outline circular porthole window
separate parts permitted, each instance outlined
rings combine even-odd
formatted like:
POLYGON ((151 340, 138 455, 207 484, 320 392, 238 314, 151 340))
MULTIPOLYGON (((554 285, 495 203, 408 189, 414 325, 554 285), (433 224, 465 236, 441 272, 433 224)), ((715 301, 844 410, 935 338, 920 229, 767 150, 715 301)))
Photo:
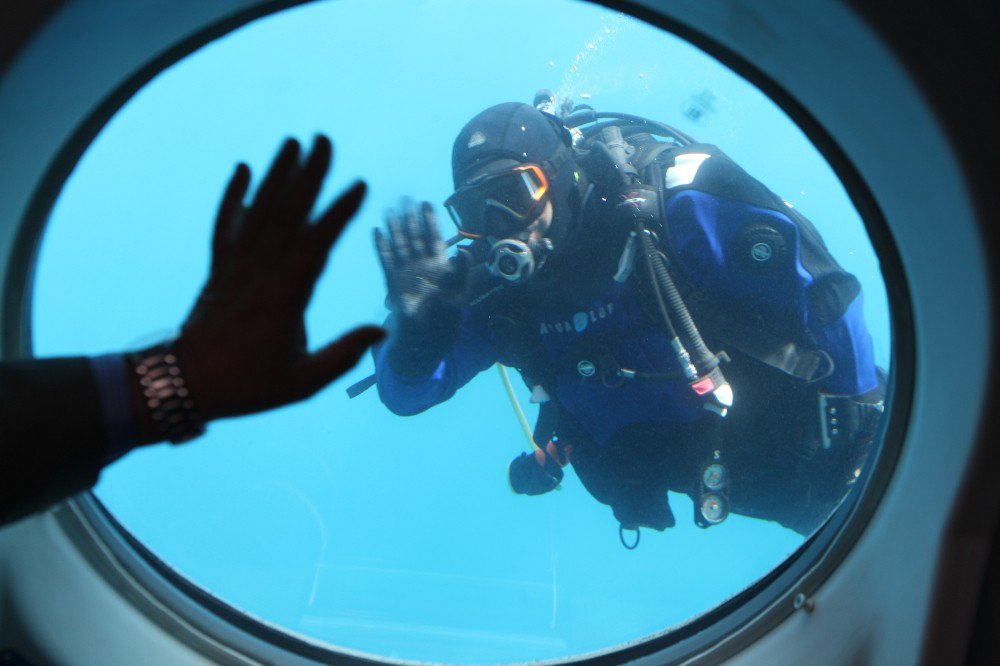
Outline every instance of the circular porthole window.
MULTIPOLYGON (((648 24, 600 6, 566 0, 468 3, 444 0, 391 3, 333 0, 301 5, 251 22, 160 72, 110 119, 66 181, 45 228, 34 279, 32 338, 34 355, 94 354, 139 347, 165 337, 184 319, 206 275, 213 215, 233 165, 242 159, 262 175, 282 137, 328 134, 335 143, 335 165, 322 202, 360 176, 371 184, 368 200, 333 254, 306 315, 311 344, 316 347, 354 325, 386 318, 386 285, 371 235, 404 195, 442 206, 454 193, 451 150, 463 127, 483 110, 505 102, 541 103, 559 121, 573 166, 544 165, 538 182, 516 173, 529 198, 570 186, 574 216, 553 213, 564 228, 548 247, 511 230, 507 247, 534 253, 539 276, 556 273, 545 292, 492 273, 508 298, 481 319, 508 322, 483 333, 471 322, 461 344, 480 335, 476 372, 465 372, 454 395, 423 412, 385 385, 348 396, 383 360, 367 356, 353 373, 304 404, 211 425, 208 434, 187 446, 139 449, 105 470, 94 494, 120 526, 165 567, 225 604, 288 634, 351 653, 413 662, 500 663, 560 660, 602 653, 686 626, 786 567, 846 496, 852 499, 874 463, 892 342, 885 284, 865 225, 830 165, 794 122, 762 92, 691 44, 648 24), (535 363, 499 347, 505 330, 528 331, 535 363), (688 348, 693 374, 679 360, 673 336, 688 348), (557 403, 555 426, 534 428, 557 403), (571 252, 585 253, 586 261, 562 261, 571 252), (526 433, 543 433, 535 448, 526 433), (615 180, 629 166, 635 178, 615 180)), ((484 267, 505 239, 485 232, 459 241, 484 267)), ((459 183, 462 203, 507 173, 491 172, 459 183)), ((476 212, 458 211, 460 223, 474 223, 476 212)))

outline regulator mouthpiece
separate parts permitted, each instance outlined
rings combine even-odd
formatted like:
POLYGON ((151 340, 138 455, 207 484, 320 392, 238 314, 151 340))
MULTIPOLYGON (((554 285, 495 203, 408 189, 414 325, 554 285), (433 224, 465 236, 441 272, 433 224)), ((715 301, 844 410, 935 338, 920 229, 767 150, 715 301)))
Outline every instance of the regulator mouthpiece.
POLYGON ((540 244, 529 243, 521 240, 508 238, 497 242, 491 248, 487 256, 486 265, 491 274, 504 279, 513 284, 519 284, 529 279, 540 269, 547 255, 552 249, 551 241, 546 239, 540 244))

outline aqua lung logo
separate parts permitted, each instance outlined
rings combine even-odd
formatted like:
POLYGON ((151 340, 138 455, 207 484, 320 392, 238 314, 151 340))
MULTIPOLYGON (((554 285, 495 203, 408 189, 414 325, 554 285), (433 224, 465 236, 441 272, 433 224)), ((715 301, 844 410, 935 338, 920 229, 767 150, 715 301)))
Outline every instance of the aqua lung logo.
POLYGON ((545 335, 551 333, 569 333, 574 332, 579 333, 584 331, 590 324, 609 317, 612 313, 614 309, 614 303, 609 302, 601 307, 584 312, 582 311, 574 314, 571 321, 544 322, 540 324, 540 334, 545 335))

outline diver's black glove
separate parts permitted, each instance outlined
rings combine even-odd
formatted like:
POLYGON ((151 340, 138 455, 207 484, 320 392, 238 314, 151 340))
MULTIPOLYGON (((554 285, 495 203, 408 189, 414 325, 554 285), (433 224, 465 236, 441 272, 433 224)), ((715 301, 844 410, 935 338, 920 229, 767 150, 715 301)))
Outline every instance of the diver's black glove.
POLYGON ((402 220, 391 210, 387 215, 387 234, 375 229, 375 241, 386 278, 389 304, 394 314, 389 323, 388 360, 394 371, 407 376, 420 377, 431 373, 457 339, 465 297, 465 288, 468 266, 462 254, 449 258, 439 232, 432 206, 424 201, 419 210, 411 204, 404 208, 402 220))
POLYGON ((511 488, 516 494, 540 495, 555 489, 562 481, 564 474, 559 462, 549 452, 537 450, 533 453, 522 453, 509 464, 508 471, 508 477, 511 488), (538 461, 544 455, 544 464, 538 461))

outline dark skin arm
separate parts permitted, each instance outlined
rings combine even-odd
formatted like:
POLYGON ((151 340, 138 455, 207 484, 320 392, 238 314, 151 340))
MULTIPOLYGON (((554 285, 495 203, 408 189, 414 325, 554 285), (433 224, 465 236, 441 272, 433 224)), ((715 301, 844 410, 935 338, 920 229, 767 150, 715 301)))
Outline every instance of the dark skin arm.
MULTIPOLYGON (((205 421, 259 412, 308 398, 354 366, 366 350, 386 334, 379 326, 362 326, 314 352, 308 352, 304 314, 333 244, 359 208, 367 188, 358 182, 311 222, 310 213, 330 165, 332 150, 329 140, 320 136, 305 157, 297 141, 286 140, 249 207, 243 204, 252 178, 248 166, 239 164, 224 194, 215 224, 210 275, 174 346, 198 412, 205 421)), ((0 364, 0 456, 7 480, 0 491, 0 522, 18 517, 93 485, 106 459, 106 435, 95 384, 86 359, 55 359, 0 364)), ((161 440, 135 377, 129 374, 129 387, 135 421, 132 448, 161 440)))

